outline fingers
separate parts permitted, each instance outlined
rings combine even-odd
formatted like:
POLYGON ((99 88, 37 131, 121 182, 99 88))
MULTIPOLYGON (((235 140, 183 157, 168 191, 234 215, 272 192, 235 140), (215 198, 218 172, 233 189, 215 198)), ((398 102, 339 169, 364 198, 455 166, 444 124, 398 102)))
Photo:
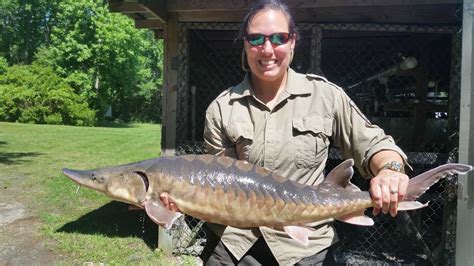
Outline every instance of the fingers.
POLYGON ((402 201, 405 197, 409 179, 406 175, 401 175, 395 183, 394 181, 391 185, 392 188, 396 188, 390 191, 391 195, 391 203, 390 214, 393 218, 397 215, 398 209, 398 202, 402 201))
POLYGON ((383 214, 387 214, 388 213, 391 202, 390 192, 389 185, 389 181, 387 178, 379 177, 375 177, 371 182, 371 190, 370 188, 372 198, 374 205, 374 210, 373 214, 376 215, 380 213, 381 210, 383 214))
POLYGON ((382 212, 383 214, 387 214, 389 210, 391 204, 391 200, 390 193, 389 185, 383 185, 382 188, 382 212))
POLYGON ((371 182, 370 192, 374 206, 373 211, 373 215, 377 215, 379 214, 382 207, 382 192, 381 187, 375 179, 374 177, 371 182))
POLYGON ((398 191, 398 185, 394 185, 390 187, 395 187, 393 190, 393 188, 389 190, 390 196, 390 204, 389 202, 390 210, 390 214, 393 218, 394 217, 397 215, 398 207, 398 198, 399 200, 398 191))
POLYGON ((163 191, 160 195, 160 199, 162 203, 165 208, 171 211, 178 212, 179 212, 179 208, 176 205, 170 198, 168 193, 164 192, 163 191))
POLYGON ((374 205, 373 214, 377 215, 381 212, 385 214, 390 213, 391 216, 396 216, 398 211, 398 202, 402 201, 405 196, 408 183, 408 178, 405 174, 389 171, 382 173, 375 177, 371 181, 371 186, 370 191, 371 195, 374 205))
POLYGON ((169 209, 175 212, 179 212, 179 210, 174 202, 170 202, 169 205, 170 206, 169 209))

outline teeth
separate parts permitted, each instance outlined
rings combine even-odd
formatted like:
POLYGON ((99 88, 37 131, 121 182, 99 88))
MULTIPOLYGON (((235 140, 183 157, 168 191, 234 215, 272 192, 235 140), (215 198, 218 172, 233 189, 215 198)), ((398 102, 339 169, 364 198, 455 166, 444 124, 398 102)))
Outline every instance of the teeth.
POLYGON ((264 65, 270 65, 275 63, 275 60, 261 60, 260 62, 264 65))

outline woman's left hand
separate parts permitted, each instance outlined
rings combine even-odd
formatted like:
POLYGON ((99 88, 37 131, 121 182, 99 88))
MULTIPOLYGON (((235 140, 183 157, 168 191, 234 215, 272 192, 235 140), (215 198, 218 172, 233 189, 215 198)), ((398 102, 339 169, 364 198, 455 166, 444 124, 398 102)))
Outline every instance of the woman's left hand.
POLYGON ((395 171, 388 169, 384 169, 379 171, 377 175, 371 179, 370 186, 370 193, 373 201, 375 205, 373 211, 373 215, 378 215, 382 210, 382 213, 387 214, 389 212, 392 217, 397 215, 398 202, 402 201, 406 194, 409 179, 408 176, 400 172, 395 171))

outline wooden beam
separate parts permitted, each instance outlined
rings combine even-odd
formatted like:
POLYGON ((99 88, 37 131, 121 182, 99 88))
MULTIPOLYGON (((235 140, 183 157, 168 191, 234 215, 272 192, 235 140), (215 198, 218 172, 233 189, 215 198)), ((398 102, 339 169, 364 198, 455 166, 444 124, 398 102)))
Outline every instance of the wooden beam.
POLYGON ((140 14, 146 19, 155 19, 159 20, 163 23, 166 23, 167 15, 166 0, 130 0, 126 1, 120 0, 109 0, 109 9, 113 12, 119 12, 127 15, 130 14, 140 14))
POLYGON ((248 11, 242 10, 227 10, 225 11, 206 11, 184 12, 179 12, 179 18, 180 22, 238 22, 242 22, 247 12, 248 11))
POLYGON ((142 5, 138 3, 127 2, 123 2, 115 0, 116 1, 113 0, 109 1, 109 9, 113 12, 119 12, 124 14, 133 13, 149 13, 150 11, 149 9, 142 5))
POLYGON ((158 30, 163 29, 164 25, 164 23, 159 19, 151 19, 149 20, 135 20, 135 27, 141 29, 153 29, 155 30, 160 29, 158 30))
MULTIPOLYGON (((167 2, 166 0, 140 0, 140 2, 156 15, 158 19, 162 21, 162 23, 166 23, 168 17, 167 2)), ((174 1, 170 1, 168 2, 172 2, 174 1)))
MULTIPOLYGON (((460 5, 452 4, 445 4, 434 6, 389 6, 381 7, 357 6, 349 8, 347 7, 325 7, 319 8, 297 9, 293 11, 296 22, 308 22, 329 23, 333 22, 344 23, 389 23, 425 25, 429 24, 448 25, 459 24, 461 19, 457 16, 460 5)), ((241 22, 245 16, 247 11, 243 10, 207 11, 189 11, 179 13, 180 22, 241 22)))
MULTIPOLYGON (((316 1, 312 0, 305 0, 291 1, 286 2, 290 8, 310 8, 333 7, 343 7, 366 6, 403 6, 426 5, 449 4, 461 4, 463 0, 320 0, 316 1)), ((175 0, 171 1, 168 1, 168 12, 199 11, 238 10, 247 9, 252 5, 253 1, 217 0, 202 0, 198 1, 182 0, 175 0)))
POLYGON ((305 22, 336 23, 386 23, 409 24, 425 25, 430 24, 459 24, 460 20, 456 15, 460 5, 444 4, 435 6, 383 6, 365 6, 343 7, 295 9, 294 16, 296 21, 305 22))
POLYGON ((178 76, 177 61, 179 56, 178 43, 179 25, 177 12, 169 15, 169 21, 164 28, 164 44, 163 51, 164 49, 163 80, 163 95, 162 140, 162 155, 171 156, 175 155, 176 141, 176 133, 177 123, 176 119, 177 105, 178 76))
MULTIPOLYGON (((461 79, 460 110, 459 145, 459 162, 474 165, 474 70, 473 66, 474 60, 474 0, 465 0, 463 11, 462 46, 461 79)), ((459 176, 458 184, 459 188, 458 191, 456 247, 456 265, 474 265, 473 246, 474 248, 474 230, 471 229, 474 222, 474 173, 470 172, 469 174, 459 176)))

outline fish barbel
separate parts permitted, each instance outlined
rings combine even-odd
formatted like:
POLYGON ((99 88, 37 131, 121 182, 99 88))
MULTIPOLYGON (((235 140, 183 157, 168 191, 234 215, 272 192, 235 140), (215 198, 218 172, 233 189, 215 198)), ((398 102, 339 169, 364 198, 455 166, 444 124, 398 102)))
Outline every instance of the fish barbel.
MULTIPOLYGON (((283 229, 294 239, 305 246, 308 242, 308 236, 312 230, 306 224, 331 218, 358 225, 373 225, 373 220, 363 214, 365 209, 374 206, 369 193, 361 190, 350 182, 353 172, 353 159, 346 160, 331 171, 320 185, 316 186, 303 185, 285 178, 257 165, 223 156, 205 155, 186 155, 180 156, 162 157, 114 167, 109 167, 92 170, 79 170, 63 169, 63 173, 78 184, 101 192, 116 200, 133 204, 144 208, 151 219, 169 230, 177 217, 184 213, 204 221, 237 227, 256 227, 263 226, 283 229), (174 212, 164 207, 160 199, 161 193, 167 193, 181 212, 174 212)), ((415 200, 432 185, 445 176, 459 173, 463 174, 472 170, 472 166, 461 164, 445 164, 410 179, 405 199, 398 206, 398 210, 412 210, 427 206, 415 200)))

